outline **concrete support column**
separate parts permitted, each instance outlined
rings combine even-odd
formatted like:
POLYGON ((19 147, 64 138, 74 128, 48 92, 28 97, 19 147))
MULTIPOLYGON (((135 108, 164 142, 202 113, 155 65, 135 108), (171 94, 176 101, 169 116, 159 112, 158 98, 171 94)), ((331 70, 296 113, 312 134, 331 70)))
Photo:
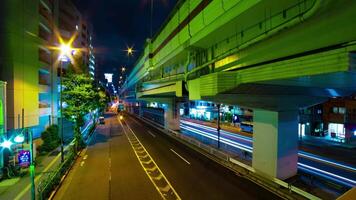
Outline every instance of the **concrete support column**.
POLYGON ((180 130, 180 123, 179 106, 179 102, 178 104, 174 98, 166 104, 168 106, 166 106, 164 114, 165 128, 173 130, 180 130))
POLYGON ((140 101, 139 104, 139 117, 142 118, 143 116, 143 108, 144 104, 143 106, 144 102, 140 101))
POLYGON ((275 177, 281 179, 286 179, 293 176, 297 173, 298 147, 298 122, 297 118, 298 114, 297 111, 280 111, 280 112, 261 110, 254 110, 254 122, 253 145, 253 158, 252 167, 260 174, 269 177, 275 177))

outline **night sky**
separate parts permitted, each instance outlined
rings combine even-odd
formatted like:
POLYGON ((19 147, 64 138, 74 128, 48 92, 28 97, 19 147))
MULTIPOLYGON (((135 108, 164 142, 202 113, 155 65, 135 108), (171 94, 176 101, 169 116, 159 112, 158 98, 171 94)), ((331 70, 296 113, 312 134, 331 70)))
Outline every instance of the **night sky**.
MULTIPOLYGON (((117 85, 119 67, 126 66, 129 72, 131 70, 134 63, 140 55, 143 48, 144 42, 150 35, 150 16, 151 0, 73 0, 77 7, 83 15, 91 24, 93 28, 93 36, 96 59, 96 65, 99 69, 100 78, 103 79, 103 73, 105 72, 114 73, 114 83, 117 85), (132 46, 135 48, 134 56, 128 59, 125 49, 132 46)), ((178 0, 154 0, 153 19, 153 34, 159 29, 175 5, 178 0)))

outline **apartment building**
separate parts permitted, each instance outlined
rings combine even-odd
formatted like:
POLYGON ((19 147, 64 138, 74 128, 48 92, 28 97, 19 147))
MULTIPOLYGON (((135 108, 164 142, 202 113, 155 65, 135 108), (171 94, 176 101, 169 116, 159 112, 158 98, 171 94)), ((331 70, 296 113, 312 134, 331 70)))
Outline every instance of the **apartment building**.
POLYGON ((59 98, 59 67, 66 67, 68 63, 58 62, 59 52, 55 51, 51 46, 60 46, 59 41, 55 33, 57 30, 63 39, 68 41, 72 35, 76 34, 77 36, 73 44, 74 47, 83 49, 83 62, 89 69, 89 44, 90 38, 88 28, 80 13, 70 0, 4 0, 0 2, 0 42, 2 45, 0 48, 0 80, 7 82, 7 92, 6 105, 7 114, 6 118, 7 132, 21 128, 22 124, 26 127, 31 127, 34 132, 34 137, 40 137, 40 133, 51 123, 57 123, 58 118, 59 98))

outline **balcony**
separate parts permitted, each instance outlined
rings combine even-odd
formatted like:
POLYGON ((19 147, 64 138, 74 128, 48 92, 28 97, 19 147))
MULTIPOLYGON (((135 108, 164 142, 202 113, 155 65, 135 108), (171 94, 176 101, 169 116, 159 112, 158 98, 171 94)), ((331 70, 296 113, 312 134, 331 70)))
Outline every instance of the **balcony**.
POLYGON ((42 17, 48 21, 51 19, 51 16, 48 10, 48 8, 47 10, 44 6, 40 5, 39 12, 42 17))
POLYGON ((50 33, 47 31, 40 25, 39 28, 39 37, 44 40, 44 41, 49 42, 51 38, 51 33, 50 33))
POLYGON ((44 50, 43 49, 39 49, 39 60, 42 62, 47 64, 51 64, 51 57, 50 53, 48 53, 44 50))
POLYGON ((48 85, 40 84, 38 85, 39 91, 39 93, 49 93, 50 91, 50 86, 48 85))

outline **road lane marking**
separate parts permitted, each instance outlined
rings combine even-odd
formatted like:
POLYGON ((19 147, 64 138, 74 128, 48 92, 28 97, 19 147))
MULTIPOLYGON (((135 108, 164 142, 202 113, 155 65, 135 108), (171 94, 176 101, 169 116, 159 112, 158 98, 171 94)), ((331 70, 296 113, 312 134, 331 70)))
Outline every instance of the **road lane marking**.
POLYGON ((170 149, 171 151, 184 161, 188 164, 191 165, 191 163, 185 159, 185 158, 180 155, 175 151, 172 149, 170 149))
POLYGON ((141 125, 136 119, 132 118, 129 119, 132 119, 137 125, 141 126, 141 125))
POLYGON ((81 161, 80 165, 82 168, 85 162, 83 161, 81 161))
POLYGON ((151 136, 155 138, 157 136, 154 134, 150 131, 148 131, 148 132, 151 136))
POLYGON ((88 156, 89 155, 85 155, 83 158, 83 160, 86 160, 88 156))
POLYGON ((181 200, 180 196, 177 193, 173 187, 160 169, 148 152, 137 137, 134 132, 126 122, 127 129, 130 131, 126 131, 120 119, 119 121, 123 129, 124 133, 128 140, 141 166, 158 192, 162 198, 163 199, 172 199, 181 200), (142 162, 147 162, 147 160, 143 160, 143 155, 138 155, 143 153, 145 158, 146 157, 152 162, 152 166, 147 167, 146 168, 144 163, 142 162), (142 150, 139 152, 137 152, 138 147, 137 149, 138 144, 140 146, 142 150))

